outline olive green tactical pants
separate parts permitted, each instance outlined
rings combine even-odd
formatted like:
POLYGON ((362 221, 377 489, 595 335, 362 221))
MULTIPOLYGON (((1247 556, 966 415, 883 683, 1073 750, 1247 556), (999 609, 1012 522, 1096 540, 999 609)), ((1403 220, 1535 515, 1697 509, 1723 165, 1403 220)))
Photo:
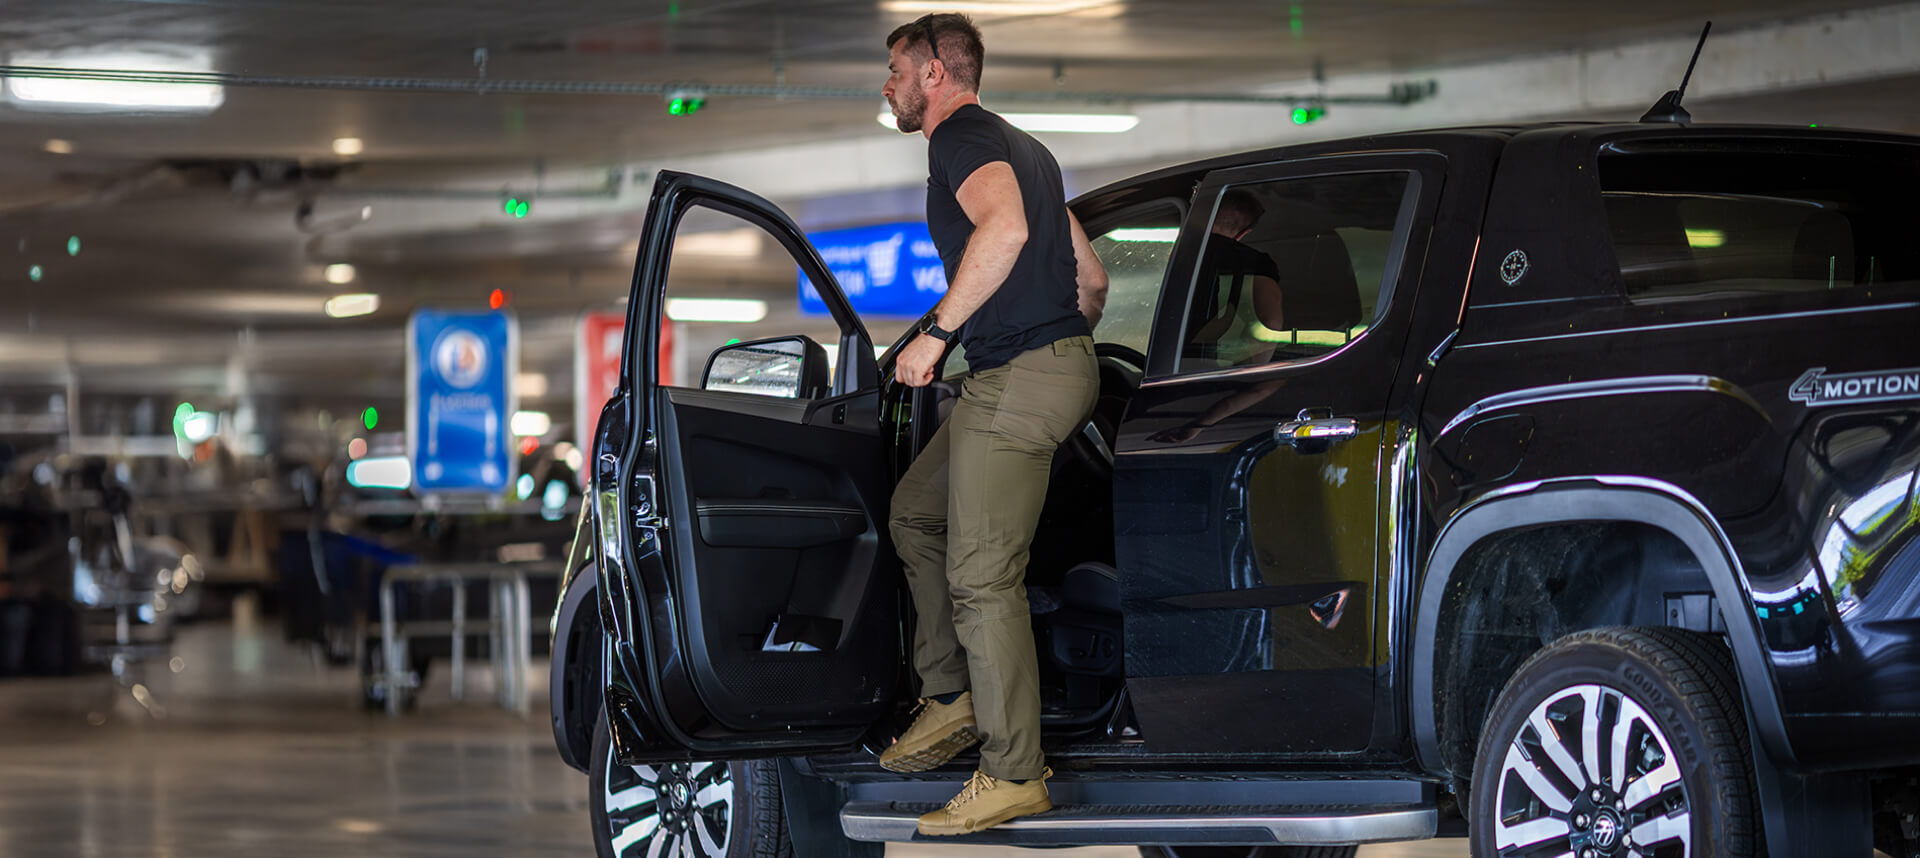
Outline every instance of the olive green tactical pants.
POLYGON ((890 531, 903 563, 918 618, 913 657, 925 697, 970 690, 983 743, 981 770, 998 779, 1030 780, 1043 774, 1037 658, 1025 586, 1025 567, 1047 490, 1051 461, 1058 446, 1087 422, 1099 390, 1091 337, 1070 337, 1018 355, 1008 364, 967 376, 951 414, 908 470, 893 494, 890 531))

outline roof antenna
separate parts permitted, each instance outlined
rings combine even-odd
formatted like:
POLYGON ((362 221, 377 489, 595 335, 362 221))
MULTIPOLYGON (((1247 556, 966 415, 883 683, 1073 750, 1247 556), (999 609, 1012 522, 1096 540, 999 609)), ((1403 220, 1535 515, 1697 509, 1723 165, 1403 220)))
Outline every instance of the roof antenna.
POLYGON ((1711 28, 1711 22, 1707 20, 1679 88, 1666 93, 1641 117, 1640 122, 1664 122, 1686 125, 1693 119, 1689 112, 1682 107, 1681 103, 1687 86, 1711 28))

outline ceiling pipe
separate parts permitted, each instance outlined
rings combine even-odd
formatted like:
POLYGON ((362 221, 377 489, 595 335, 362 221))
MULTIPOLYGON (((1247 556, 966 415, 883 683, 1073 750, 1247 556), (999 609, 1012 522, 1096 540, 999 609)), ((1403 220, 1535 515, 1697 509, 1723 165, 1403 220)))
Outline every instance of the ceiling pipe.
MULTIPOLYGON (((274 76, 213 72, 191 72, 66 68, 0 65, 0 77, 268 88, 457 94, 648 96, 663 97, 675 91, 697 90, 707 97, 842 100, 874 100, 878 93, 872 88, 743 84, 659 83, 604 81, 426 78, 274 76)), ((1432 79, 1393 84, 1385 94, 1281 93, 1178 93, 1111 91, 1078 92, 1063 90, 986 92, 981 98, 995 102, 1045 102, 1132 103, 1303 104, 1407 106, 1434 95, 1437 85, 1432 79)))

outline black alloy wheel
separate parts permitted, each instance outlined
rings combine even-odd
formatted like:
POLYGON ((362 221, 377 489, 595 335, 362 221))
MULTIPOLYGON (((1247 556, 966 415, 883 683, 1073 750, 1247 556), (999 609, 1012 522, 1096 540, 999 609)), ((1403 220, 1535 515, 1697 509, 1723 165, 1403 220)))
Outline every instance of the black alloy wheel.
POLYGON ((1729 651, 1717 638, 1665 628, 1608 628, 1571 634, 1535 654, 1511 678, 1492 709, 1478 749, 1469 799, 1472 854, 1508 858, 1744 858, 1755 854, 1758 837, 1745 718, 1729 651))
POLYGON ((598 858, 791 858, 791 849, 782 814, 775 761, 699 762, 625 766, 616 763, 604 712, 596 722, 590 777, 590 803, 594 840, 598 858))

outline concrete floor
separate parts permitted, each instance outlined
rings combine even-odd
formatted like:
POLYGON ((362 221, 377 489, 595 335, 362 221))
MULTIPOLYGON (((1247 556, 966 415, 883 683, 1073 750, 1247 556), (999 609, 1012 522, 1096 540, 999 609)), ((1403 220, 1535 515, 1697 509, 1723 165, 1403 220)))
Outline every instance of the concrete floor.
MULTIPOLYGON (((388 858, 591 857, 585 780, 555 756, 543 705, 524 719, 491 707, 484 667, 472 671, 468 702, 451 701, 440 663, 416 712, 396 720, 360 710, 355 671, 323 667, 280 640, 278 623, 257 621, 243 603, 234 622, 193 626, 183 631, 172 665, 154 665, 146 679, 159 719, 105 677, 0 681, 0 855, 9 858, 388 858)), ((1467 854, 1461 840, 1364 848, 1362 858, 1434 858, 1467 854)), ((914 846, 889 849, 889 855, 929 858, 1034 855, 1011 849, 914 846)), ((1134 858, 1131 848, 1050 850, 1050 858, 1134 858)), ((535 689, 544 689, 544 665, 536 665, 535 689)))

